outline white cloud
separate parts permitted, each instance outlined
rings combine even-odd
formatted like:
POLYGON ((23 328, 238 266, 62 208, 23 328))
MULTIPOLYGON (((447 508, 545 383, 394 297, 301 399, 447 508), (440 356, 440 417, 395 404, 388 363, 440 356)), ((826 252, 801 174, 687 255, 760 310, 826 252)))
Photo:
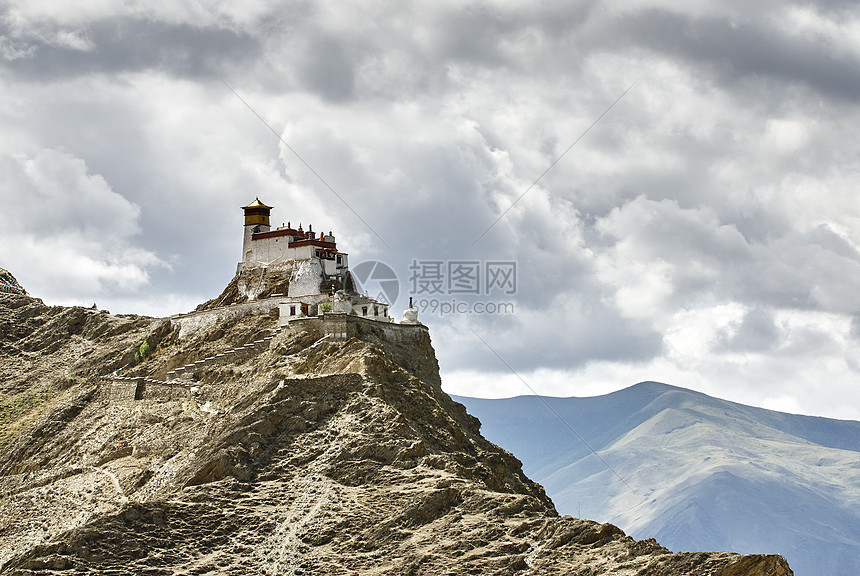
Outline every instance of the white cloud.
POLYGON ((91 299, 113 290, 132 292, 149 283, 148 270, 164 264, 155 254, 133 244, 134 237, 139 234, 140 208, 113 191, 101 176, 89 173, 84 162, 63 151, 44 149, 30 155, 22 153, 0 159, 0 168, 6 185, 0 191, 0 201, 6 208, 0 215, 0 258, 30 292, 57 302, 80 302, 82 298, 91 299))
POLYGON ((0 38, 3 98, 0 102, 4 187, 0 189, 3 261, 36 296, 110 306, 112 311, 179 312, 219 292, 234 272, 241 239, 241 206, 257 196, 276 207, 273 218, 332 230, 354 263, 376 257, 393 265, 406 278, 411 258, 516 259, 520 280, 513 317, 428 318, 446 375, 480 382, 481 395, 523 388, 497 372, 497 359, 484 353, 467 328, 480 332, 517 370, 535 378, 539 391, 563 394, 598 393, 650 378, 748 401, 837 414, 860 365, 848 321, 858 313, 860 230, 857 83, 856 8, 808 4, 719 2, 531 3, 310 3, 118 3, 93 0, 71 6, 39 1, 6 3, 0 38), (218 81, 225 78, 392 247, 389 251, 218 81), (470 244, 636 79, 638 84, 470 251, 470 244))
POLYGON ((113 191, 100 175, 88 173, 85 162, 65 152, 56 150, 39 150, 32 156, 17 154, 6 160, 4 167, 8 181, 23 188, 27 193, 17 192, 13 198, 11 187, 6 192, 4 200, 14 207, 15 215, 10 210, 4 223, 5 227, 14 231, 33 231, 37 227, 49 234, 61 234, 74 231, 91 242, 103 236, 112 239, 129 237, 139 232, 138 219, 140 215, 140 208, 113 191))
POLYGON ((774 20, 791 34, 798 37, 825 43, 834 54, 840 56, 849 54, 860 57, 860 18, 855 14, 851 14, 846 11, 835 11, 828 14, 823 8, 813 5, 793 3, 783 7, 774 16, 774 20))

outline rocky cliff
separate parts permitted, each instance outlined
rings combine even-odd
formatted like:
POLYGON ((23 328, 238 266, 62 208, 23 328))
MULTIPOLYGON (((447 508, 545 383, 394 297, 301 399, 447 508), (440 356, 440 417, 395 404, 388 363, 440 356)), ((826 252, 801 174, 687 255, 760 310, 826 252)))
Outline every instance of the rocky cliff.
POLYGON ((740 556, 728 553, 671 553, 652 540, 634 541, 612 525, 559 516, 541 487, 524 476, 518 459, 480 436, 480 423, 441 390, 437 364, 427 331, 417 328, 394 339, 368 321, 357 324, 353 337, 341 340, 301 330, 277 330, 277 317, 265 314, 236 317, 182 336, 174 322, 74 308, 50 307, 28 296, 0 294, 0 490, 0 574, 489 574, 786 575, 792 572, 780 556, 740 556), (221 362, 208 362, 179 382, 166 379, 172 369, 237 348, 221 362), (102 379, 116 370, 125 380, 102 379))
MULTIPOLYGON (((307 266, 308 261, 287 261, 274 264, 263 265, 263 264, 243 266, 218 297, 198 305, 197 310, 209 310, 224 306, 277 296, 290 295, 290 286, 297 284, 301 285, 303 266, 307 266)), ((347 271, 343 271, 342 277, 320 277, 318 282, 312 280, 312 292, 328 293, 333 290, 344 290, 351 295, 356 292, 353 276, 347 271)), ((310 293, 306 291, 301 294, 310 293)))

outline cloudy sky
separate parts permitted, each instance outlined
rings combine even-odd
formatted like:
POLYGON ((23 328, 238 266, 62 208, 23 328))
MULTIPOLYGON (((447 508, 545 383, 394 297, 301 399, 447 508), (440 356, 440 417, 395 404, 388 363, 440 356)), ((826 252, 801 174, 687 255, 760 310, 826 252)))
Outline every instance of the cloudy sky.
POLYGON ((52 304, 93 304, 111 311, 164 315, 185 311, 218 294, 232 277, 241 252, 241 206, 257 197, 274 206, 273 219, 333 231, 353 264, 377 259, 390 265, 402 280, 398 311, 410 292, 425 305, 420 317, 430 327, 448 392, 495 397, 530 393, 489 347, 539 393, 560 396, 600 394, 652 379, 755 405, 801 413, 860 419, 860 12, 856 2, 715 1, 521 1, 207 2, 22 0, 0 2, 0 266, 9 269, 30 293, 52 304), (479 262, 486 285, 486 263, 516 262, 516 291, 471 296, 419 286, 431 263, 479 262), (432 303, 512 304, 513 314, 441 313, 432 303), (326 183, 321 182, 231 91, 232 87, 326 183))

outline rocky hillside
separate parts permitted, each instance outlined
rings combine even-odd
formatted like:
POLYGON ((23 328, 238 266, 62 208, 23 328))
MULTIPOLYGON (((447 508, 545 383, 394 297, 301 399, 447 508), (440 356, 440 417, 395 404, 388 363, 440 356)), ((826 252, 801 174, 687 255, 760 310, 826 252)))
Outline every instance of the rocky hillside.
MULTIPOLYGON (((267 298, 279 295, 286 295, 290 293, 290 285, 296 281, 302 272, 302 264, 293 260, 265 266, 260 265, 243 267, 225 288, 220 295, 213 299, 198 305, 197 310, 208 310, 223 306, 247 302, 247 301, 267 298)), ((318 285, 314 286, 314 292, 319 292, 327 293, 332 290, 344 290, 349 294, 355 293, 355 287, 353 279, 349 272, 345 272, 342 283, 340 279, 332 278, 322 280, 318 285)))
POLYGON ((24 295, 0 295, 0 379, 2 431, 0 435, 0 574, 488 574, 791 575, 782 557, 717 553, 671 553, 652 540, 634 541, 614 526, 558 515, 541 487, 522 475, 520 461, 480 436, 480 423, 442 392, 434 353, 426 331, 393 341, 374 328, 360 327, 359 336, 342 341, 291 330, 278 331, 274 315, 238 317, 182 336, 172 322, 75 308, 50 307, 24 295), (163 383, 171 369, 269 337, 273 338, 196 371, 185 382, 172 382, 128 396, 114 393, 123 382, 99 378, 118 369, 121 377, 146 376, 163 383))

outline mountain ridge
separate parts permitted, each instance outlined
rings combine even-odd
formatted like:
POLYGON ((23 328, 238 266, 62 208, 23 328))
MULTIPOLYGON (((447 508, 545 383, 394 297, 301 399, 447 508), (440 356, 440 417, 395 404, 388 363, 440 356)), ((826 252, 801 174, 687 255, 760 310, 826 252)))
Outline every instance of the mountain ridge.
POLYGON ((344 319, 347 331, 337 336, 314 331, 308 321, 280 327, 277 311, 262 307, 203 323, 196 317, 165 319, 113 315, 91 309, 52 307, 30 297, 0 294, 0 355, 3 429, 0 435, 0 573, 5 574, 428 574, 598 574, 784 576, 792 572, 780 555, 740 555, 722 552, 673 554, 652 539, 635 541, 613 525, 559 515, 544 489, 523 474, 520 460, 480 435, 480 422, 443 392, 428 330, 420 326, 392 326, 362 318, 344 319), (178 380, 166 376, 188 365, 178 380))
POLYGON ((854 573, 860 571, 858 561, 860 518, 860 422, 781 413, 743 405, 663 383, 645 382, 603 396, 584 398, 543 398, 613 469, 609 470, 534 395, 495 400, 454 397, 482 420, 484 435, 519 456, 528 475, 543 484, 562 513, 575 514, 584 506, 590 516, 619 525, 633 535, 652 534, 673 550, 728 549, 742 552, 753 549, 784 554, 798 575, 854 573), (828 558, 833 566, 822 573, 823 558, 828 558))

